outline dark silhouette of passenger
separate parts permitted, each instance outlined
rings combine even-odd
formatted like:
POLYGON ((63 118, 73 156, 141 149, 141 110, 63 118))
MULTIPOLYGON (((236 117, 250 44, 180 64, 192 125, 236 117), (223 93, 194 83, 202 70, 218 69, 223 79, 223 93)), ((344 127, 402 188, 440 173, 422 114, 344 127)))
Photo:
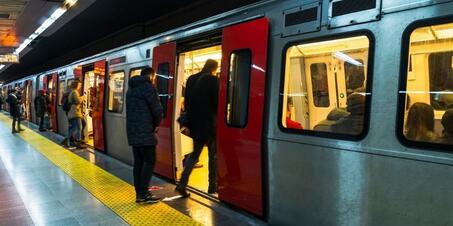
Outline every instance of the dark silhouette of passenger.
POLYGON ((347 110, 350 114, 346 117, 342 118, 332 125, 332 132, 342 134, 359 135, 363 130, 363 125, 365 109, 365 95, 354 93, 348 96, 347 103, 347 110))
POLYGON ((346 111, 342 109, 338 108, 337 109, 333 109, 328 115, 326 119, 317 124, 314 128, 315 131, 326 132, 333 132, 332 126, 338 122, 341 119, 351 114, 346 111))
POLYGON ((155 203, 160 200, 148 191, 149 184, 155 167, 157 138, 155 134, 163 116, 163 108, 159 99, 158 91, 151 81, 155 73, 152 68, 146 68, 141 71, 141 76, 136 76, 129 79, 129 88, 126 95, 126 124, 128 143, 133 148, 134 164, 133 171, 134 181, 134 185, 136 193, 136 203, 142 204, 149 203, 155 203))
POLYGON ((39 90, 39 93, 37 97, 35 97, 34 101, 35 113, 37 118, 39 118, 39 131, 45 131, 44 124, 45 113, 47 112, 47 99, 45 95, 45 91, 43 90, 39 90))
POLYGON ((18 97, 18 88, 13 88, 8 96, 7 103, 9 104, 10 114, 11 115, 13 119, 12 124, 12 134, 17 133, 21 131, 23 131, 23 129, 21 129, 20 121, 20 100, 18 97), (16 123, 17 125, 17 130, 16 127, 16 123))
POLYGON ((217 179, 216 156, 216 146, 215 142, 216 136, 216 121, 219 81, 215 75, 218 68, 218 64, 215 60, 209 59, 206 62, 201 72, 190 76, 187 81, 185 91, 184 109, 186 110, 188 125, 193 142, 193 150, 185 165, 180 182, 175 190, 179 192, 184 197, 191 195, 185 190, 191 173, 198 160, 204 146, 208 145, 209 161, 209 184, 208 193, 213 193, 217 192, 217 179))
POLYGON ((440 139, 440 142, 449 144, 453 144, 453 109, 450 109, 446 111, 443 116, 441 122, 444 128, 442 135, 440 139))
POLYGON ((364 87, 365 80, 365 76, 362 69, 361 71, 359 68, 354 68, 356 69, 353 69, 351 74, 347 77, 347 94, 350 95, 354 93, 362 93, 366 92, 365 85, 364 87))
POLYGON ((406 122, 406 128, 405 135, 407 139, 414 141, 418 141, 431 142, 436 140, 438 138, 434 132, 434 111, 433 107, 425 103, 418 102, 412 105, 409 110, 408 115, 406 122))
POLYGON ((298 122, 291 119, 291 110, 293 106, 293 101, 291 97, 288 97, 287 105, 286 122, 286 128, 293 129, 303 129, 303 126, 298 122))
POLYGON ((444 87, 444 89, 440 95, 439 96, 439 102, 441 102, 446 109, 453 107, 453 76, 449 76, 451 77, 448 77, 444 87))

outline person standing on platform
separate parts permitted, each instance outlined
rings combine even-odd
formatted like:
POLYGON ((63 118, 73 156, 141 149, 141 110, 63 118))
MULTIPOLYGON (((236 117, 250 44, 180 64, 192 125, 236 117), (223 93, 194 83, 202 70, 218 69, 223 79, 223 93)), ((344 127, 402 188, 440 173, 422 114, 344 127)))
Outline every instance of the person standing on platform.
POLYGON ((3 109, 3 105, 5 104, 5 99, 1 91, 0 92, 0 111, 4 110, 3 109))
POLYGON ((180 193, 184 197, 191 195, 185 190, 191 173, 195 165, 198 161, 201 153, 204 146, 207 144, 209 156, 209 182, 208 193, 212 194, 217 192, 217 180, 216 157, 216 119, 218 99, 219 80, 216 74, 218 67, 218 62, 209 58, 206 62, 201 72, 193 75, 188 78, 186 85, 184 107, 186 112, 190 134, 193 140, 193 151, 187 161, 184 168, 181 179, 175 190, 180 193))
POLYGON ((36 117, 39 118, 39 131, 46 131, 44 128, 44 120, 45 114, 47 110, 47 101, 44 90, 39 90, 39 94, 38 95, 34 100, 34 105, 35 109, 36 117))
POLYGON ((67 115, 68 116, 69 124, 68 134, 66 140, 68 147, 71 147, 71 137, 74 138, 74 141, 76 148, 85 148, 81 144, 81 138, 82 120, 83 116, 82 111, 82 103, 85 97, 80 95, 78 91, 82 83, 78 80, 74 80, 71 84, 71 90, 68 95, 67 100, 70 105, 70 108, 67 115))
POLYGON ((151 194, 148 189, 155 166, 156 156, 156 148, 157 142, 156 133, 163 116, 163 109, 160 102, 157 88, 152 84, 152 80, 155 74, 154 70, 148 67, 141 71, 141 76, 134 77, 129 80, 129 88, 126 95, 126 123, 128 143, 133 149, 134 163, 133 172, 136 195, 136 203, 140 204, 151 203, 155 203, 160 200, 151 194))
POLYGON ((7 102, 8 102, 10 109, 10 115, 11 115, 13 119, 12 126, 12 134, 17 133, 24 130, 20 128, 20 102, 17 96, 17 93, 18 89, 16 88, 11 91, 11 92, 8 96, 7 102), (17 130, 16 127, 16 123, 17 125, 17 130))

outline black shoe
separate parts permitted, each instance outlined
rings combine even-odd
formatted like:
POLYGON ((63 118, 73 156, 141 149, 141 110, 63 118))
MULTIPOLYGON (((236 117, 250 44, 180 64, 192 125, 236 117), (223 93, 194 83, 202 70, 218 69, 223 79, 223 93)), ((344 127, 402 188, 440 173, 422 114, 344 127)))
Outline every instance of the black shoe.
POLYGON ((43 128, 39 128, 40 133, 41 132, 43 132, 47 131, 47 130, 43 128))
POLYGON ((20 133, 18 131, 14 130, 13 129, 12 134, 20 133))
POLYGON ((187 192, 185 188, 181 188, 177 186, 175 189, 175 191, 177 191, 182 197, 180 198, 188 198, 190 195, 191 194, 187 192))
POLYGON ((19 128, 19 132, 24 131, 26 130, 24 129, 19 128))
POLYGON ((137 198, 136 201, 137 204, 152 204, 156 203, 160 201, 160 199, 150 194, 149 193, 146 197, 142 198, 137 198))

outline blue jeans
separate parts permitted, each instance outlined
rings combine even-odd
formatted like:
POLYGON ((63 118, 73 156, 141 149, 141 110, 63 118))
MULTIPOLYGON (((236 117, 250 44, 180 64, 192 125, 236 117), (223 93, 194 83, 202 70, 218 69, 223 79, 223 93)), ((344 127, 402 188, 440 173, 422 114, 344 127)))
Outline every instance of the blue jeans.
POLYGON ((68 141, 72 140, 69 138, 73 137, 75 141, 80 141, 81 139, 81 133, 82 123, 82 119, 78 118, 73 118, 69 120, 69 127, 67 137, 68 141))

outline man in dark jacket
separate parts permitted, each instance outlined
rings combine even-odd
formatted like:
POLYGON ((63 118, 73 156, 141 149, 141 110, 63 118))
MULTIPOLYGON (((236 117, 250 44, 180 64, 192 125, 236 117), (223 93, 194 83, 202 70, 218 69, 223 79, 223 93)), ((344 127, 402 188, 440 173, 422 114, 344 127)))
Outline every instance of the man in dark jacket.
POLYGON ((197 162, 204 146, 207 145, 209 154, 209 184, 208 193, 213 193, 217 192, 216 147, 215 141, 216 121, 219 81, 215 75, 218 68, 218 62, 209 58, 206 62, 201 72, 197 74, 190 76, 186 83, 185 94, 184 107, 187 113, 188 125, 193 142, 193 151, 190 156, 185 165, 180 182, 176 189, 184 198, 189 196, 186 190, 189 178, 194 166, 197 162))
POLYGON ((39 119, 40 120, 39 127, 39 131, 45 131, 44 126, 44 117, 47 110, 47 101, 44 90, 39 90, 39 93, 37 97, 35 98, 34 103, 34 104, 36 115, 39 119))
POLYGON ((12 134, 17 133, 21 131, 23 131, 24 130, 20 128, 20 102, 17 96, 17 90, 15 87, 8 96, 7 102, 8 102, 10 109, 10 115, 11 115, 13 119, 12 126, 12 134), (16 127, 16 123, 17 125, 17 130, 16 127))
POLYGON ((157 139, 155 134, 162 118, 163 114, 163 109, 159 100, 158 92, 151 82, 151 78, 154 74, 153 68, 146 68, 141 71, 141 76, 134 77, 129 80, 129 88, 126 95, 126 118, 128 143, 133 147, 134 161, 134 184, 136 192, 136 202, 140 204, 147 203, 155 203, 160 201, 148 191, 149 183, 153 172, 156 159, 156 151, 157 139))

